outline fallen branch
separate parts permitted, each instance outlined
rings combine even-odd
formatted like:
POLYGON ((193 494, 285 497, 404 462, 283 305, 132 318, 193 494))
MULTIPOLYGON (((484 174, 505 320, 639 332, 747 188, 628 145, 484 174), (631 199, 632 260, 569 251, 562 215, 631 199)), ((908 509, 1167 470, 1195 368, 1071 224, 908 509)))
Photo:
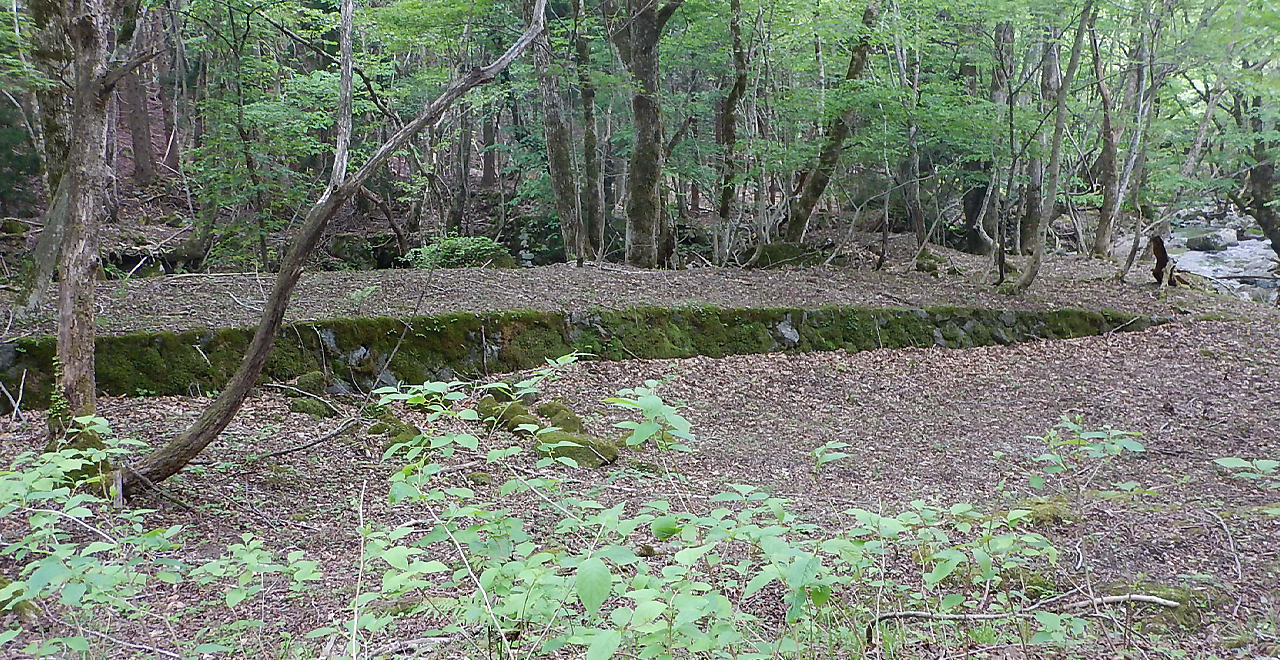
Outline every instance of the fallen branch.
POLYGON ((306 449, 325 442, 339 436, 354 424, 358 422, 358 418, 353 417, 345 420, 336 428, 328 433, 310 442, 294 447, 269 453, 262 456, 257 459, 259 461, 266 459, 285 455, 306 449))
MULTIPOLYGON (((951 614, 922 611, 902 611, 885 613, 877 616, 866 627, 866 641, 869 646, 875 641, 875 626, 884 621, 899 619, 914 619, 948 621, 974 621, 997 620, 1016 618, 1032 618, 1036 612, 1029 608, 1012 612, 996 613, 963 613, 951 614)), ((1061 606, 1059 611, 1070 611, 1092 607, 1130 602, 1145 603, 1171 608, 1181 607, 1181 603, 1155 596, 1140 594, 1126 594, 1092 598, 1074 602, 1061 606)))
POLYGON ((1227 538, 1230 550, 1233 556, 1235 569, 1238 581, 1244 579, 1241 561, 1233 536, 1225 522, 1219 515, 1208 509, 1204 509, 1205 513, 1212 517, 1219 525, 1224 532, 1227 538))
POLYGON ((330 408, 333 412, 338 413, 342 412, 337 407, 324 398, 310 392, 288 385, 272 383, 264 383, 262 386, 290 391, 320 401, 330 408))

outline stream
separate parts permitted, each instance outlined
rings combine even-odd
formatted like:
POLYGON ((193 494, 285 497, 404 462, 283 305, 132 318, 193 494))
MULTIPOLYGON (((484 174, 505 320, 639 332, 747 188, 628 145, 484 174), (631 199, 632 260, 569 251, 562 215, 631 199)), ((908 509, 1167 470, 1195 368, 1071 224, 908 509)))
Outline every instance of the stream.
POLYGON ((1264 239, 1251 218, 1231 213, 1212 213, 1197 209, 1175 218, 1169 243, 1170 255, 1178 269, 1210 278, 1223 290, 1233 293, 1243 299, 1271 303, 1277 303, 1280 293, 1280 264, 1269 240, 1264 239))

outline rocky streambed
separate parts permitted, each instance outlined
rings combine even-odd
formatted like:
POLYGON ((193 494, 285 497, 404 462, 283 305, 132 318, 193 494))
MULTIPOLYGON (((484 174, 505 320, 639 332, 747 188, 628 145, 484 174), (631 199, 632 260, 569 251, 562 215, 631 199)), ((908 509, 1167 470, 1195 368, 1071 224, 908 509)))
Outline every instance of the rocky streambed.
POLYGON ((1171 256, 1179 269, 1210 278, 1224 290, 1229 291, 1243 299, 1274 303, 1280 296, 1280 261, 1270 243, 1250 218, 1229 212, 1218 213, 1195 209, 1174 219, 1169 245, 1171 256))

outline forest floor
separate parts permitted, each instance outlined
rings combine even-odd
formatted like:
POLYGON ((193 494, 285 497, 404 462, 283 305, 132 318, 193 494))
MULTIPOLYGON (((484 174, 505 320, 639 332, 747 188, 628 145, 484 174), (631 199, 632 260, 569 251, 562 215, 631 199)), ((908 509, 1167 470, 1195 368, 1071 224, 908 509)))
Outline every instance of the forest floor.
MULTIPOLYGON (((646 446, 599 470, 536 466, 530 451, 501 466, 471 466, 490 449, 521 442, 504 432, 483 434, 477 426, 455 420, 430 422, 423 413, 397 408, 396 413, 429 433, 465 431, 482 435, 477 452, 461 452, 443 462, 466 467, 441 477, 447 485, 473 488, 480 498, 499 498, 497 486, 512 477, 562 476, 562 495, 583 494, 606 506, 626 502, 631 516, 640 503, 662 498, 700 512, 717 505, 707 499, 734 484, 750 484, 789 500, 794 513, 832 534, 853 524, 841 511, 853 507, 894 515, 919 501, 944 508, 966 502, 987 511, 1026 505, 1036 510, 1029 528, 1048 537, 1064 554, 1043 576, 1061 593, 1151 592, 1195 602, 1191 619, 1163 630, 1151 608, 1114 609, 1121 623, 1095 624, 1086 640, 1074 646, 1022 648, 1009 630, 981 643, 963 633, 979 624, 898 623, 903 645, 893 654, 879 646, 865 657, 933 658, 1268 657, 1280 655, 1280 518, 1260 510, 1278 505, 1278 492, 1232 476, 1211 462, 1221 457, 1280 458, 1280 326, 1267 320, 1177 322, 1134 333, 973 349, 910 349, 613 362, 579 362, 545 385, 543 397, 560 398, 582 415, 592 436, 617 437, 626 412, 600 402, 621 388, 672 377, 659 391, 693 423, 692 454, 673 454, 646 446), (1079 416, 1087 428, 1109 427, 1138 433, 1146 451, 1117 457, 1085 479, 1065 475, 1041 492, 1027 486, 1046 444, 1040 439, 1064 416, 1079 416), (815 477, 811 452, 832 440, 847 443, 848 458, 825 465, 815 477), (467 471, 491 470, 494 485, 477 484, 467 471), (1119 493, 1111 484, 1136 481, 1146 493, 1119 493)), ((280 554, 297 549, 319 562, 325 579, 300 595, 278 583, 234 613, 221 603, 221 586, 157 585, 145 602, 158 616, 96 622, 116 639, 178 653, 174 638, 243 646, 241 657, 267 657, 287 633, 297 648, 322 649, 325 639, 303 640, 308 631, 349 619, 353 576, 360 572, 361 524, 387 529, 426 517, 422 504, 387 504, 388 478, 403 462, 382 459, 383 438, 367 435, 368 419, 351 433, 297 451, 340 424, 289 412, 289 400, 275 390, 257 390, 227 432, 183 474, 165 484, 173 498, 145 497, 147 527, 185 524, 184 545, 174 556, 195 563, 213 558, 251 532, 280 554), (219 627, 246 616, 267 622, 264 628, 233 631, 219 627)), ((207 398, 104 398, 99 409, 119 435, 155 445, 170 439, 196 417, 207 398)), ((501 498, 502 506, 525 516, 536 539, 547 546, 565 543, 549 530, 554 514, 528 493, 501 498)), ((10 423, 0 433, 0 460, 43 444, 39 423, 10 423)), ((378 642, 408 638, 434 622, 401 617, 378 642)), ((99 657, 156 657, 95 637, 99 657)), ((765 589, 749 605, 767 619, 782 612, 775 593, 765 589)), ((344 416, 359 418, 364 400, 333 400, 344 416)), ((602 277, 667 281, 678 274, 630 275, 595 271, 602 277)), ((462 645, 437 657, 463 657, 476 652, 462 645)), ((766 273, 760 278, 805 277, 802 273, 766 273)), ((3 557, 0 572, 14 569, 3 557)), ((931 295, 923 284, 913 295, 931 295)))
MULTIPOLYGON (((1280 310, 1186 287, 1157 289, 1146 264, 1136 264, 1126 283, 1115 282, 1115 260, 1049 255, 1035 284, 1024 295, 1010 296, 995 290, 989 259, 943 248, 930 247, 936 274, 908 269, 916 250, 911 235, 894 236, 889 242, 889 267, 879 271, 872 269, 876 257, 863 247, 878 245, 877 235, 858 235, 853 242, 861 251, 854 267, 818 267, 759 270, 697 268, 677 271, 631 269, 615 265, 558 265, 524 269, 378 270, 304 273, 286 316, 291 322, 339 317, 432 315, 449 312, 517 309, 576 310, 652 305, 665 306, 708 304, 726 307, 814 307, 840 305, 883 307, 971 306, 1016 310, 1064 308, 1106 309, 1173 318, 1199 316, 1280 319, 1280 310)), ((272 274, 193 274, 99 282, 97 294, 99 331, 107 333, 255 325, 273 282, 272 274)), ((0 336, 54 331, 52 301, 27 323, 7 322, 0 336)), ((0 305, 12 308, 14 291, 0 291, 0 305)), ((1010 258, 1011 263, 1024 267, 1027 258, 1010 258)))

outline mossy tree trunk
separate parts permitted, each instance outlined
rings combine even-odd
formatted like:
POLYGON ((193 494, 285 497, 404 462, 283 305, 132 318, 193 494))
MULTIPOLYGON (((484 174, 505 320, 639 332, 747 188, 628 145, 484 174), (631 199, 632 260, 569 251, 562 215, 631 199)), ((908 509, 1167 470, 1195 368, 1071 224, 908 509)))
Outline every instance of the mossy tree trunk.
POLYGON ((1090 0, 1084 5, 1074 38, 1069 62, 1065 72, 1059 79, 1058 72, 1059 62, 1057 45, 1049 45, 1044 64, 1044 85, 1046 92, 1051 91, 1055 102, 1055 125, 1053 137, 1050 144, 1050 159, 1048 167, 1046 189, 1040 200, 1040 221, 1032 228, 1033 254, 1031 262, 1021 278, 1014 284, 1013 292, 1023 292, 1034 282, 1043 259, 1045 244, 1044 234, 1052 220, 1055 203, 1060 181, 1063 145, 1066 123, 1066 102, 1081 56, 1084 33, 1093 13, 1094 3, 1090 0))
POLYGON ((611 37, 624 64, 634 81, 631 102, 633 114, 633 142, 627 177, 627 216, 625 250, 627 264, 644 268, 655 268, 658 264, 658 233, 662 224, 663 205, 660 198, 660 187, 664 157, 663 129, 659 95, 660 89, 659 44, 665 25, 684 0, 669 0, 663 5, 647 0, 628 0, 625 16, 621 15, 614 0, 606 0, 602 7, 617 22, 611 31, 611 37))
MULTIPOLYGON (((51 278, 54 253, 59 274, 57 302, 58 325, 56 354, 58 375, 56 388, 58 403, 49 414, 49 437, 55 447, 64 439, 72 418, 92 414, 95 409, 94 343, 95 283, 98 266, 98 226, 110 171, 105 157, 107 145, 108 103, 115 85, 146 59, 135 58, 118 69, 108 68, 112 49, 132 39, 138 4, 115 0, 80 0, 59 3, 49 0, 31 5, 41 44, 61 44, 64 49, 52 53, 37 49, 34 57, 43 60, 42 70, 69 63, 59 79, 70 88, 70 113, 67 117, 66 148, 63 160, 46 164, 57 172, 57 186, 46 214, 45 223, 55 241, 42 272, 51 278)), ((34 308, 50 280, 38 279, 27 303, 34 308)), ((64 119, 50 116, 43 122, 46 126, 64 119)), ((58 113, 60 104, 50 104, 47 112, 58 113)), ((76 441, 93 442, 93 438, 83 437, 76 441)))
POLYGON ((346 154, 351 132, 351 89, 352 69, 351 42, 352 0, 342 2, 342 65, 338 139, 333 172, 329 186, 308 213, 305 221, 283 262, 257 328, 240 366, 217 398, 190 427, 175 439, 123 473, 121 479, 125 496, 132 496, 175 474, 216 439, 236 415, 261 372, 282 325, 286 307, 307 259, 318 243, 331 219, 374 173, 423 129, 435 123, 453 103, 477 86, 489 83, 527 49, 544 28, 545 0, 537 0, 528 28, 508 50, 487 66, 474 68, 453 82, 410 122, 398 130, 353 174, 346 175, 346 154))
MULTIPOLYGON (((839 161, 844 144, 850 132, 854 117, 852 108, 833 116, 828 122, 825 132, 826 138, 819 153, 818 161, 810 171, 801 175, 804 183, 800 194, 790 201, 785 229, 785 239, 790 242, 798 242, 802 239, 811 216, 823 194, 839 161)), ((845 78, 846 82, 857 80, 865 69, 872 33, 878 14, 878 2, 874 0, 867 6, 862 18, 862 34, 852 52, 845 78)))
POLYGON ((583 256, 583 231, 578 205, 578 193, 571 152, 572 141, 569 129, 565 120, 561 92, 563 86, 551 69, 552 58, 549 41, 544 33, 532 47, 531 54, 538 80, 543 110, 543 124, 548 160, 548 169, 555 206, 560 223, 562 239, 567 261, 575 261, 583 256))

